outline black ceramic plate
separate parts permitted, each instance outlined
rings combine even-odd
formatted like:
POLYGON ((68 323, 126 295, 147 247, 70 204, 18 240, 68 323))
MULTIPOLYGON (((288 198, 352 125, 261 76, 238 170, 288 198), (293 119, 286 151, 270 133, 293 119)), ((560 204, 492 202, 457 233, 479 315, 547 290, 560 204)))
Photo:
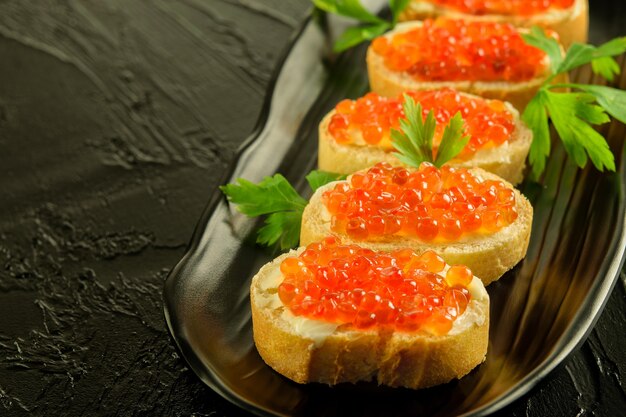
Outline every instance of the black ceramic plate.
MULTIPOLYGON (((248 241, 256 224, 236 213, 216 189, 205 211, 184 257, 172 271, 164 287, 165 314, 171 332, 183 356, 197 375, 209 386, 230 401, 258 415, 339 416, 353 415, 390 416, 421 415, 486 415, 504 406, 524 394, 584 340, 601 311, 617 278, 626 243, 624 182, 626 175, 623 140, 626 136, 623 125, 615 123, 605 127, 604 134, 609 136, 618 160, 618 173, 602 174, 592 169, 578 170, 564 156, 563 150, 557 145, 553 150, 542 185, 524 183, 522 189, 534 205, 535 215, 530 245, 526 259, 489 288, 492 320, 488 355, 485 363, 463 379, 435 388, 419 391, 378 387, 368 383, 330 387, 317 384, 298 385, 277 374, 263 363, 253 344, 248 289, 251 276, 273 256, 248 241)), ((304 176, 316 165, 317 123, 340 99, 362 95, 368 89, 364 61, 365 47, 359 47, 340 56, 333 62, 327 60, 328 39, 316 23, 307 22, 287 53, 270 91, 258 127, 234 163, 224 183, 240 176, 255 181, 279 171, 305 191, 304 176)), ((591 76, 587 71, 573 75, 576 79, 588 82, 591 76)))

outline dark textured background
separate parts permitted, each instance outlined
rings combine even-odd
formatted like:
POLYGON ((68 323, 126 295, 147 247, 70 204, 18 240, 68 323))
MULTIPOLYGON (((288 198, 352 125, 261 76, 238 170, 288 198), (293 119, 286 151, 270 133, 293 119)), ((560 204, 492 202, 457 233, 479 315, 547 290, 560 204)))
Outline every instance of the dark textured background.
MULTIPOLYGON (((0 415, 167 415, 236 416, 244 414, 203 385, 178 356, 164 324, 161 297, 163 279, 181 256, 200 213, 238 146, 253 128, 276 59, 308 11, 308 0, 151 0, 0 0, 0 415)), ((500 414, 517 416, 616 416, 626 414, 626 276, 622 274, 605 310, 587 342, 533 392, 500 414)), ((592 1, 592 40, 601 41, 599 28, 614 35, 624 34, 623 1, 592 1)))

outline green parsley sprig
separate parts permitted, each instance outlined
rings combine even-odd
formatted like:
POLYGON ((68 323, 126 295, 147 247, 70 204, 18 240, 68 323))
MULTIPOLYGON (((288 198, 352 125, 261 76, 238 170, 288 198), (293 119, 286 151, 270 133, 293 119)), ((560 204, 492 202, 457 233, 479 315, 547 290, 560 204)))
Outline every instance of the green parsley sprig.
POLYGON ((337 40, 334 45, 335 52, 340 52, 350 48, 366 40, 370 40, 381 35, 385 32, 394 28, 397 22, 400 12, 406 8, 410 0, 390 0, 389 4, 392 15, 392 20, 388 21, 380 18, 372 14, 361 4, 359 0, 312 0, 315 6, 323 11, 354 19, 362 23, 358 26, 349 28, 337 40))
MULTIPOLYGON (((267 246, 277 245, 282 250, 288 249, 297 246, 299 240, 302 215, 304 209, 308 203, 281 174, 276 174, 271 177, 267 177, 257 184, 251 182, 242 178, 237 179, 235 184, 228 184, 220 187, 221 191, 226 195, 229 201, 235 204, 240 212, 249 217, 267 216, 262 227, 257 232, 257 243, 267 246)), ((313 191, 330 182, 345 178, 341 175, 322 171, 312 171, 306 177, 308 183, 313 191)))
POLYGON ((529 33, 523 35, 525 42, 544 51, 549 56, 551 75, 547 78, 522 114, 522 118, 533 131, 534 136, 529 155, 533 177, 538 178, 544 170, 547 158, 550 152, 550 140, 548 119, 551 120, 567 152, 580 167, 584 167, 589 158, 598 170, 615 171, 615 159, 605 139, 591 126, 604 124, 610 121, 609 114, 626 124, 626 91, 604 86, 568 83, 554 83, 555 78, 585 64, 591 64, 592 71, 611 82, 621 69, 613 57, 626 52, 626 37, 617 38, 597 47, 587 44, 573 43, 564 56, 557 41, 538 27, 533 27, 529 33))
POLYGON ((417 104, 411 96, 405 94, 403 105, 405 119, 400 119, 401 130, 392 129, 391 133, 393 146, 398 151, 395 155, 401 161, 410 166, 419 167, 422 162, 430 162, 439 168, 459 154, 470 140, 470 136, 463 136, 464 121, 459 111, 451 118, 445 129, 435 158, 433 150, 433 139, 436 127, 436 123, 433 111, 430 110, 425 120, 421 119, 423 113, 421 104, 417 104))
MULTIPOLYGON (((266 216, 265 223, 257 232, 257 243, 267 246, 277 245, 282 250, 298 246, 303 211, 308 203, 281 174, 276 174, 271 177, 267 177, 257 184, 241 178, 234 183, 219 187, 230 202, 236 204, 239 211, 249 217, 266 216)), ((430 162, 439 167, 457 155, 468 142, 469 137, 463 135, 463 121, 459 113, 454 116, 446 127, 436 157, 433 157, 433 138, 436 126, 434 114, 431 110, 425 120, 422 119, 422 108, 409 96, 405 96, 403 107, 406 119, 400 119, 401 130, 392 130, 392 142, 397 151, 396 156, 408 165, 418 167, 423 162, 430 162)), ((313 191, 330 182, 347 178, 343 175, 321 171, 312 171, 305 178, 313 191)))

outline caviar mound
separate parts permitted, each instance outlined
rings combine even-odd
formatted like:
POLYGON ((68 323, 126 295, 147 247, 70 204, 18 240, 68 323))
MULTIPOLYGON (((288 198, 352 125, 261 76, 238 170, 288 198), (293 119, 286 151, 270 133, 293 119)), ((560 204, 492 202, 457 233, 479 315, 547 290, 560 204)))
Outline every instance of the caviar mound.
POLYGON ((546 54, 536 47, 526 44, 516 28, 509 24, 486 22, 468 22, 458 19, 437 18, 424 20, 420 26, 374 39, 371 46, 372 50, 383 59, 385 67, 391 71, 404 73, 418 81, 502 81, 513 82, 528 81, 543 75, 546 70, 546 54))
POLYGON ((407 236, 426 242, 458 241, 465 236, 474 236, 494 233, 513 223, 518 216, 515 192, 502 181, 481 179, 466 169, 444 166, 439 169, 425 162, 416 171, 381 163, 366 171, 353 174, 348 181, 340 183, 322 194, 322 203, 330 215, 332 232, 346 235, 355 241, 378 237, 407 236))
POLYGON ((300 242, 304 245, 317 241, 330 234, 337 236, 346 243, 356 243, 369 249, 390 251, 400 248, 410 248, 420 253, 432 249, 444 258, 448 264, 466 264, 486 285, 500 277, 519 262, 526 254, 532 222, 532 207, 526 198, 510 185, 494 175, 479 169, 468 170, 445 167, 440 170, 429 164, 424 164, 420 170, 411 170, 383 165, 355 173, 345 181, 334 182, 319 188, 312 197, 303 214, 300 242))
POLYGON ((502 145, 512 136, 515 128, 514 115, 503 102, 496 100, 489 100, 462 94, 450 88, 443 88, 439 90, 412 91, 393 98, 382 97, 375 93, 369 93, 356 100, 346 99, 338 103, 329 123, 328 130, 330 134, 338 143, 365 146, 378 146, 388 151, 392 151, 391 129, 400 130, 400 120, 406 117, 403 110, 404 96, 409 96, 422 106, 423 119, 432 111, 437 122, 437 126, 433 143, 435 153, 441 140, 444 128, 455 114, 461 113, 464 123, 464 134, 471 137, 469 142, 458 157, 462 159, 468 159, 480 149, 502 145))
MULTIPOLYGON (((467 119, 465 133, 471 136, 470 142, 461 156, 449 161, 449 165, 468 168, 478 167, 493 173, 514 184, 519 183, 523 178, 523 170, 532 140, 532 132, 519 117, 519 112, 508 103, 495 100, 489 100, 445 87, 437 90, 411 91, 404 93, 413 97, 422 104, 424 113, 432 109, 438 119, 439 134, 447 121, 458 111, 467 119)), ((318 163, 320 169, 344 174, 348 174, 368 168, 381 161, 398 166, 403 164, 396 158, 395 150, 391 149, 390 130, 398 127, 399 119, 403 114, 402 107, 403 94, 390 99, 372 92, 356 100, 344 100, 325 116, 319 126, 318 163)))
POLYGON ((532 0, 494 1, 479 0, 471 2, 465 2, 461 0, 412 0, 400 15, 400 21, 415 20, 421 20, 445 16, 474 21, 507 22, 519 27, 529 28, 533 26, 538 26, 557 32, 564 46, 568 47, 574 42, 586 43, 588 32, 588 0, 544 0, 536 1, 532 0))
POLYGON ((432 251, 419 254, 409 248, 388 253, 379 253, 354 245, 342 245, 333 237, 329 237, 320 242, 309 244, 298 257, 289 257, 281 262, 280 269, 283 279, 278 288, 279 300, 295 315, 361 329, 376 327, 386 327, 405 332, 423 331, 435 335, 444 335, 450 331, 456 319, 464 313, 471 298, 468 287, 474 276, 467 266, 457 265, 448 268, 443 259, 432 251))
MULTIPOLYGON (((319 382, 331 385, 344 382, 374 381, 380 384, 419 389, 447 382, 465 375, 484 360, 487 350, 489 318, 489 301, 488 296, 480 280, 474 277, 468 287, 471 295, 464 312, 455 321, 451 330, 444 334, 438 335, 423 328, 416 331, 401 331, 389 326, 373 326, 359 329, 349 324, 339 324, 301 316, 295 316, 281 300, 279 287, 283 280, 280 270, 281 264, 288 259, 302 256, 307 249, 301 248, 280 256, 264 266, 252 280, 250 288, 254 338, 257 349, 265 362, 276 371, 298 383, 319 382)), ((462 272, 461 279, 467 279, 462 272)))
POLYGON ((490 0, 481 0, 469 2, 462 0, 428 0, 427 2, 469 14, 476 15, 494 14, 503 15, 515 15, 526 16, 543 13, 549 10, 562 10, 570 8, 574 5, 575 0, 502 0, 498 1, 490 0))
MULTIPOLYGON (((394 97, 408 90, 421 90, 448 87, 487 98, 508 101, 518 110, 522 111, 549 75, 549 58, 540 50, 525 43, 520 34, 528 29, 520 29, 508 24, 485 21, 440 18, 398 24, 394 30, 374 40, 367 51, 367 66, 371 90, 386 97, 394 97)), ((553 82, 566 81, 564 77, 553 82)))

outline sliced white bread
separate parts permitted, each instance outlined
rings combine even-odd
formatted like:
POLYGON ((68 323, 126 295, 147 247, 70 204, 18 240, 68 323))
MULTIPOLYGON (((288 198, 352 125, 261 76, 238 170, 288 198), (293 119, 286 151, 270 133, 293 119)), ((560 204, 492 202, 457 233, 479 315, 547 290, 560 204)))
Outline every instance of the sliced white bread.
MULTIPOLYGON (((525 81, 518 82, 498 81, 419 81, 406 72, 399 72, 388 69, 384 61, 384 57, 376 53, 371 45, 368 49, 366 58, 370 88, 374 92, 387 97, 394 97, 408 90, 414 90, 437 89, 447 87, 487 98, 510 102, 518 111, 523 111, 528 103, 534 96, 542 84, 549 76, 548 68, 549 58, 545 56, 545 65, 546 69, 544 75, 525 81)), ((422 25, 422 21, 412 21, 398 24, 395 29, 382 36, 390 38, 395 34, 412 30, 422 25)), ((567 82, 567 74, 562 74, 554 79, 555 83, 567 82)))
MULTIPOLYGON (((391 251, 403 248, 410 248, 420 253, 430 250, 436 251, 450 265, 462 264, 467 266, 486 285, 498 279, 526 256, 532 226, 533 208, 527 199, 511 185, 507 184, 514 191, 518 217, 514 222, 491 234, 475 234, 462 237, 456 241, 424 242, 415 237, 398 235, 372 237, 362 241, 356 241, 344 234, 339 234, 331 232, 331 216, 322 201, 322 196, 324 192, 333 188, 337 182, 333 182, 319 188, 313 195, 303 213, 300 240, 301 246, 320 240, 329 235, 336 235, 344 244, 352 243, 375 250, 391 251)), ((500 178, 476 167, 470 171, 474 176, 486 180, 501 180, 500 178)))
POLYGON ((561 43, 567 48, 574 42, 587 42, 588 32, 588 0, 575 0, 572 6, 566 9, 551 8, 544 12, 528 16, 495 14, 487 14, 477 15, 465 13, 452 8, 420 0, 412 0, 400 16, 400 21, 413 20, 421 20, 443 16, 464 19, 470 21, 478 21, 507 22, 520 27, 527 27, 538 26, 555 31, 559 36, 561 43))
POLYGON ((284 258, 301 253, 301 248, 277 258, 264 266, 252 280, 250 289, 254 340, 258 351, 265 362, 277 372, 298 383, 318 382, 332 385, 343 382, 374 381, 384 385, 417 389, 438 385, 463 376, 484 361, 487 350, 489 321, 489 297, 480 279, 474 278, 469 287, 471 299, 464 313, 455 320, 449 334, 438 336, 419 331, 410 333, 394 331, 387 328, 383 331, 371 329, 360 330, 347 325, 340 325, 293 315, 278 297, 277 289, 282 280, 280 264, 284 258))
MULTIPOLYGON (((513 184, 519 184, 523 179, 523 171, 525 167, 525 163, 533 138, 532 132, 520 118, 519 113, 511 104, 505 103, 508 111, 514 115, 515 129, 509 140, 500 146, 479 150, 470 158, 466 160, 458 159, 450 161, 449 165, 458 167, 471 168, 481 168, 498 176, 513 184)), ((394 156, 394 152, 375 145, 358 145, 353 142, 349 144, 341 144, 334 139, 329 130, 329 124, 336 110, 333 110, 324 117, 319 127, 318 162, 319 169, 344 174, 350 174, 357 171, 368 168, 380 162, 386 162, 392 165, 397 166, 403 164, 394 156)), ((357 139, 356 143, 365 143, 357 139)), ((359 131, 355 135, 360 135, 359 131)))

